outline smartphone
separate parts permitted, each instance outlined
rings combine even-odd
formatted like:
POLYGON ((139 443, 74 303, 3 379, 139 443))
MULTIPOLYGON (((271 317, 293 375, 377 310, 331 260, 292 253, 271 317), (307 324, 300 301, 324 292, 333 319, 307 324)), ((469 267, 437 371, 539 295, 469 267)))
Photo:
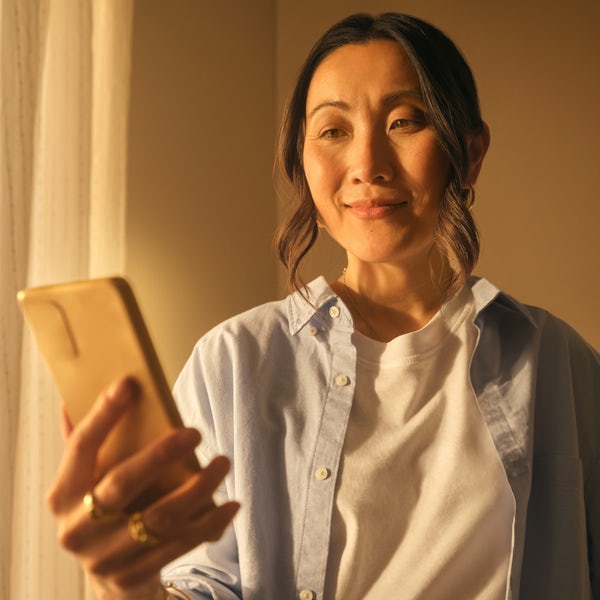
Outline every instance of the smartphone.
MULTIPOLYGON (((64 283, 27 289, 18 292, 17 298, 26 321, 31 329, 65 406, 68 415, 74 425, 80 421, 100 394, 115 381, 124 376, 133 376, 140 387, 140 396, 111 432, 100 449, 97 463, 96 482, 113 466, 172 429, 183 424, 131 287, 123 277, 111 277, 64 283)), ((143 492, 126 510, 140 510, 180 484, 200 467, 195 455, 191 455, 160 476, 157 482, 143 492)))

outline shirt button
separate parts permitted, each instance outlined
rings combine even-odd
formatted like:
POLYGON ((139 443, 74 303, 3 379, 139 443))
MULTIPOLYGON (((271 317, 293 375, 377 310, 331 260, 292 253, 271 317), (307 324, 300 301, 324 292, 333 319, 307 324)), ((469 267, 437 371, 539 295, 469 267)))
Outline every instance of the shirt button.
POLYGON ((318 332, 317 328, 314 326, 310 326, 309 325, 308 330, 309 335, 314 336, 316 336, 318 332))
POLYGON ((324 467, 320 467, 316 469, 315 474, 315 478, 320 481, 322 481, 328 479, 330 475, 330 470, 324 467))
POLYGON ((341 387, 347 386, 349 382, 349 378, 346 375, 340 374, 335 377, 335 382, 336 386, 341 387))
POLYGON ((305 589, 299 593, 299 599, 302 600, 313 600, 315 596, 314 595, 312 591, 305 589))
POLYGON ((333 318, 339 318, 341 311, 339 307, 337 306, 331 306, 329 309, 329 315, 333 318))

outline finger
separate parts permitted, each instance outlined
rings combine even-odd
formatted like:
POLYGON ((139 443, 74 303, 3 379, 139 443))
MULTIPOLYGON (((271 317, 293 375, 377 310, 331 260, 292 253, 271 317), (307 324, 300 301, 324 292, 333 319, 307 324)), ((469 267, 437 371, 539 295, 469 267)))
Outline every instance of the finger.
MULTIPOLYGON (((211 497, 229 470, 229 460, 225 457, 217 457, 201 472, 191 477, 175 490, 161 498, 143 512, 141 516, 145 529, 159 539, 162 545, 176 539, 186 539, 189 535, 191 526, 201 521, 205 515, 215 510, 215 505, 211 497)), ((131 564, 139 555, 148 551, 149 547, 133 540, 126 526, 120 528, 119 534, 114 536, 111 541, 95 547, 92 554, 95 558, 93 569, 96 574, 110 574, 122 564, 131 564)), ((84 543, 89 532, 89 524, 83 523, 75 531, 76 538, 84 543)), ((211 535, 215 535, 214 530, 210 530, 211 535)), ((216 525, 217 529, 220 521, 216 525)))
POLYGON ((93 479, 98 449, 114 425, 133 403, 138 393, 137 383, 132 378, 124 378, 100 395, 82 421, 74 427, 69 436, 66 449, 54 484, 47 497, 49 507, 55 515, 64 508, 68 508, 74 500, 78 501, 93 485, 93 479))
POLYGON ((127 527, 127 518, 125 514, 117 515, 115 521, 97 521, 90 517, 81 503, 80 509, 75 509, 59 520, 58 525, 58 539, 62 547, 76 555, 80 561, 85 562, 86 557, 99 557, 106 553, 118 552, 119 540, 123 537, 119 531, 127 527))
POLYGON ((123 510, 136 498, 155 481, 160 480, 161 476, 176 463, 192 452, 195 447, 200 443, 201 437, 196 429, 180 427, 168 433, 160 439, 129 457, 111 469, 96 485, 94 489, 95 498, 101 506, 116 510, 123 510))
MULTIPOLYGON (((96 562, 88 566, 89 570, 96 575, 109 577, 112 583, 118 587, 126 589, 141 585, 171 561, 202 543, 214 541, 220 538, 239 510, 240 505, 236 502, 228 502, 220 506, 215 507, 201 517, 188 524, 182 534, 165 541, 154 547, 137 546, 133 548, 136 553, 134 557, 121 555, 117 561, 115 555, 106 555, 106 559, 102 562, 96 562)), ((129 539, 129 543, 136 543, 129 539)))
POLYGON ((66 441, 70 435, 73 428, 72 422, 67 412, 65 403, 61 402, 60 406, 60 410, 61 430, 63 437, 66 441))
POLYGON ((224 456, 217 456, 201 472, 192 476, 181 486, 157 501, 144 511, 144 520, 150 529, 156 532, 162 540, 171 533, 178 535, 181 528, 187 526, 189 520, 196 516, 200 516, 209 509, 214 508, 213 495, 220 485, 230 469, 230 460, 224 456))
POLYGON ((95 458, 96 453, 114 426, 132 405, 139 393, 138 385, 133 378, 123 378, 114 383, 110 388, 101 394, 96 400, 89 411, 75 428, 72 434, 78 436, 75 441, 78 453, 82 452, 95 458))

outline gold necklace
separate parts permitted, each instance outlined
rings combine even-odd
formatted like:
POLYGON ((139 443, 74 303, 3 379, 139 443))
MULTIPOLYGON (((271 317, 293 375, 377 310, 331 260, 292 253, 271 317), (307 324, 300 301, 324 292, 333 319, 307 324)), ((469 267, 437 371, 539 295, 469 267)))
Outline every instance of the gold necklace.
POLYGON ((346 276, 347 267, 343 267, 342 278, 345 294, 352 308, 356 314, 365 325, 371 337, 377 341, 381 341, 381 339, 369 322, 363 315, 358 307, 348 286, 347 287, 346 276))

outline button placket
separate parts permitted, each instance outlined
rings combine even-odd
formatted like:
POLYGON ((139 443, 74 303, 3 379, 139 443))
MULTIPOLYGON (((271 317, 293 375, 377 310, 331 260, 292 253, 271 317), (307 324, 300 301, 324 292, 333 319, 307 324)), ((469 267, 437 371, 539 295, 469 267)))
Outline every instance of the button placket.
POLYGON ((339 307, 335 305, 329 308, 329 314, 331 317, 336 319, 340 317, 341 313, 341 311, 339 307))
POLYGON ((335 305, 328 306, 325 313, 330 319, 329 324, 323 323, 326 332, 325 341, 329 346, 332 358, 329 368, 326 396, 319 434, 314 452, 312 473, 308 483, 306 506, 307 520, 320 519, 320 525, 304 528, 299 549, 297 580, 300 584, 297 589, 297 598, 315 600, 321 597, 324 585, 324 572, 321 566, 326 563, 329 546, 329 537, 322 532, 330 530, 335 488, 334 482, 339 466, 339 449, 343 443, 353 395, 353 371, 355 363, 355 349, 350 342, 351 323, 343 309, 335 305))
POLYGON ((345 374, 338 374, 335 378, 335 383, 337 387, 344 387, 348 385, 350 380, 349 379, 345 374))
POLYGON ((320 481, 324 481, 328 479, 329 478, 331 473, 329 469, 325 467, 320 467, 316 469, 315 474, 315 478, 320 481))

